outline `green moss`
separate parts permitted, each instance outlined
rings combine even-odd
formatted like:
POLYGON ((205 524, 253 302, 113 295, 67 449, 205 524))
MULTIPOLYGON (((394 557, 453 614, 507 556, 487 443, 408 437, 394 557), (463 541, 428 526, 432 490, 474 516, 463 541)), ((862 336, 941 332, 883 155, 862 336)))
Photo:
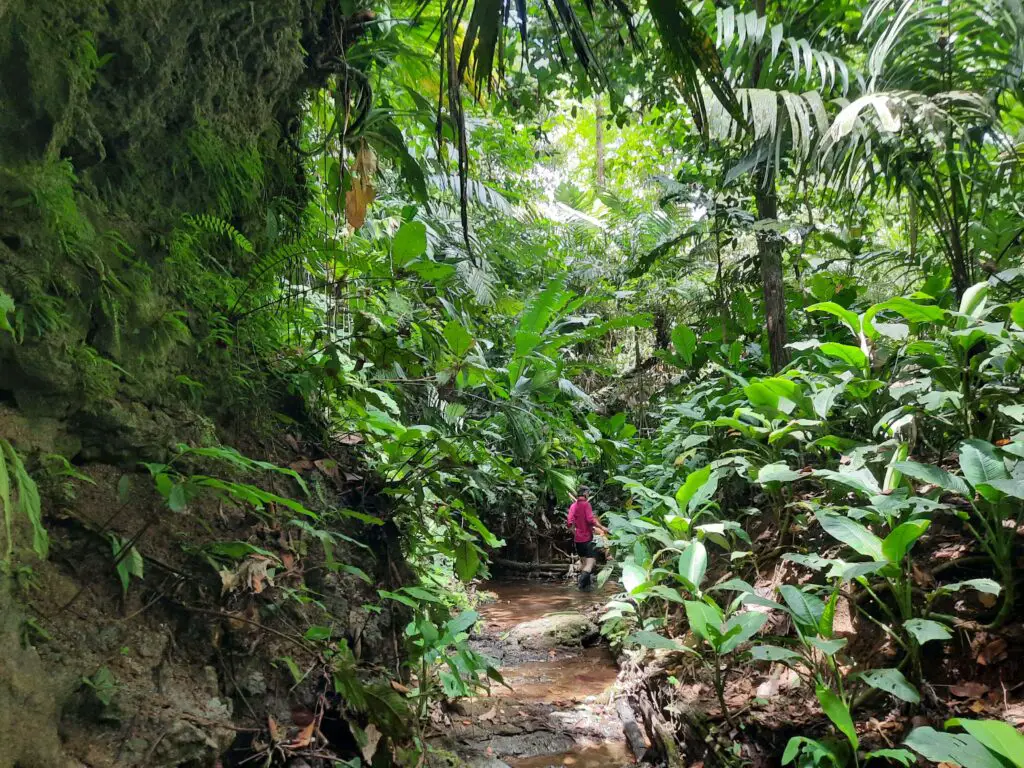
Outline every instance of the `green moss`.
POLYGON ((0 337, 0 392, 31 411, 66 418, 85 418, 115 400, 176 408, 181 397, 192 405, 227 407, 260 385, 238 354, 225 356, 224 339, 235 331, 225 305, 233 300, 231 281, 245 281, 262 251, 271 252, 283 216, 302 208, 306 193, 299 159, 287 142, 307 90, 319 75, 307 65, 334 42, 319 35, 328 6, 321 0, 284 0, 278 3, 252 3, 247 0, 54 0, 14 0, 0 5, 0 287, 16 301, 18 340, 0 337), (196 231, 188 215, 211 215, 253 238, 253 248, 247 253, 228 240, 196 231), (227 362, 235 372, 210 378, 208 372, 227 362), (223 283, 203 277, 213 271, 223 283))

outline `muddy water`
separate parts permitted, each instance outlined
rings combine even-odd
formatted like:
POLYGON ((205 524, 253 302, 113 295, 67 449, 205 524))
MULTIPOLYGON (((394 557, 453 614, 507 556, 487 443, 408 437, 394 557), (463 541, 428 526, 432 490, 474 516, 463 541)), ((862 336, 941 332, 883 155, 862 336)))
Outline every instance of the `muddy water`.
POLYGON ((497 599, 478 606, 482 621, 481 650, 497 660, 507 684, 514 690, 494 689, 490 697, 475 702, 481 711, 486 710, 473 725, 475 747, 488 757, 496 758, 512 768, 541 768, 571 766, 578 768, 618 768, 634 762, 626 746, 615 710, 617 666, 611 653, 604 644, 586 648, 527 651, 511 645, 503 638, 515 626, 550 614, 575 611, 591 615, 617 590, 612 584, 599 593, 580 593, 573 585, 531 582, 485 584, 482 589, 495 594, 497 599))

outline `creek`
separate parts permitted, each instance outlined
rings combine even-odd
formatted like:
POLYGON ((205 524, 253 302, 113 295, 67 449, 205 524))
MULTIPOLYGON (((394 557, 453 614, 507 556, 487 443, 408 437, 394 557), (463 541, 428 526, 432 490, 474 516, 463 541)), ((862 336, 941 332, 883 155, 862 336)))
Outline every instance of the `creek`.
POLYGON ((601 644, 596 625, 602 605, 615 588, 609 584, 603 592, 579 592, 572 583, 516 582, 488 583, 480 589, 496 598, 478 606, 481 616, 472 641, 477 650, 496 660, 508 687, 494 686, 489 695, 459 703, 452 715, 449 737, 470 765, 480 768, 547 768, 551 766, 574 766, 578 768, 615 768, 634 764, 616 710, 618 666, 608 646, 601 644))

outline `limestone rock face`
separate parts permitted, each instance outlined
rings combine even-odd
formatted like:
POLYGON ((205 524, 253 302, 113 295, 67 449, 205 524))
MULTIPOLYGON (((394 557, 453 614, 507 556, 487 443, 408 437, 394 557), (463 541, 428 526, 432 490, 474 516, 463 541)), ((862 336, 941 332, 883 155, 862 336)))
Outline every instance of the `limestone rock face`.
POLYGON ((598 627, 585 616, 576 612, 566 612, 553 614, 517 625, 509 634, 509 640, 524 648, 535 649, 547 649, 559 647, 577 647, 590 644, 598 638, 598 627))

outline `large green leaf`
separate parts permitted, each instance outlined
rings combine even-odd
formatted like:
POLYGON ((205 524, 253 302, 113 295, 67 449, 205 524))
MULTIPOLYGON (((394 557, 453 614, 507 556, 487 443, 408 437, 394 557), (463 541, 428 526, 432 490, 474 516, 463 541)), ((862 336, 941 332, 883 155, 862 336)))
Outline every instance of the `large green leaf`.
POLYGON ((819 351, 831 357, 839 359, 845 362, 849 365, 859 370, 863 370, 867 367, 869 360, 865 352, 858 347, 832 342, 827 342, 820 345, 819 351))
POLYGON ((648 574, 645 569, 634 563, 630 562, 622 563, 622 583, 627 592, 631 594, 648 581, 648 574))
POLYGON ((723 640, 718 649, 719 653, 729 653, 743 643, 748 641, 761 630, 768 618, 767 614, 754 611, 744 611, 729 618, 724 625, 723 640))
POLYGON ((697 341, 696 336, 690 328, 685 325, 679 324, 672 330, 671 340, 677 354, 687 365, 692 363, 697 341))
POLYGON ((465 584, 471 581, 478 571, 480 563, 478 552, 476 547, 470 541, 461 541, 456 549, 455 558, 455 569, 458 576, 465 584))
POLYGON ((691 473, 677 492, 675 497, 680 510, 696 508, 700 504, 708 500, 717 487, 717 478, 710 464, 691 473))
POLYGON ((904 622, 904 627, 914 638, 918 644, 922 644, 934 640, 946 641, 952 637, 952 633, 948 627, 936 621, 925 619, 911 619, 904 622))
POLYGON ((410 221, 402 224, 396 233, 392 245, 392 255, 397 265, 401 266, 425 253, 427 246, 426 227, 424 223, 419 221, 410 221))
POLYGON ((962 727, 985 747, 1008 760, 1017 768, 1024 768, 1024 735, 1020 734, 1015 728, 1006 722, 994 720, 974 720, 955 718, 950 720, 944 725, 948 728, 958 726, 962 727))
POLYGON ((719 643, 721 639, 721 628, 723 617, 721 610, 705 602, 699 601, 685 601, 685 609, 691 630, 701 638, 713 644, 719 643))
POLYGON ((784 662, 795 661, 803 658, 800 654, 792 650, 778 646, 766 645, 752 647, 750 652, 753 659, 758 661, 779 662, 784 662))
POLYGON ((839 514, 821 510, 816 513, 815 517, 823 529, 834 538, 848 545, 858 553, 875 561, 886 560, 882 540, 858 522, 839 514))
POLYGON ((950 763, 967 768, 1006 768, 994 754, 983 746, 975 737, 969 734, 952 734, 939 732, 929 726, 915 728, 907 737, 904 743, 930 761, 937 763, 950 763))
POLYGON ((912 461, 900 461, 892 464, 893 468, 907 476, 939 487, 943 489, 966 497, 970 495, 970 488, 962 478, 933 465, 924 464, 912 461))
POLYGON ((887 692, 899 699, 915 704, 920 702, 920 695, 899 670, 894 668, 871 670, 861 673, 859 677, 872 687, 887 692))
POLYGON ((810 312, 824 312, 835 316, 842 320, 854 335, 855 339, 859 339, 861 331, 861 321, 858 315, 834 302, 829 301, 815 304, 807 307, 805 311, 810 312))
POLYGON ((959 311, 962 315, 966 315, 976 319, 983 316, 989 288, 988 282, 981 282, 972 286, 965 291, 960 304, 959 311))
POLYGON ((996 454, 993 446, 985 441, 975 440, 968 440, 961 444, 959 462, 965 478, 988 500, 995 501, 999 499, 999 493, 979 486, 988 485, 993 481, 1008 480, 1009 476, 1001 458, 996 454))
POLYGON ((903 523, 892 530, 885 538, 882 543, 882 550, 886 559, 893 563, 899 563, 907 553, 913 544, 927 529, 930 524, 930 520, 915 520, 903 523))
POLYGON ((699 589, 706 572, 708 561, 706 546, 701 541, 692 541, 679 557, 678 562, 679 574, 695 589, 699 589))
POLYGON ((849 709, 845 702, 832 690, 818 683, 816 687, 816 694, 824 712, 838 729, 848 739, 854 750, 858 748, 859 742, 849 709))
POLYGON ((794 620, 803 628, 809 629, 813 632, 817 631, 819 622, 825 610, 825 605, 819 598, 792 585, 786 584, 779 588, 780 593, 794 620))
POLYGON ((798 479, 802 477, 801 473, 791 469, 783 461, 766 465, 758 469, 757 482, 762 485, 771 482, 790 482, 798 479))
POLYGON ((449 320, 444 329, 443 334, 451 350, 456 356, 461 358, 472 348, 474 341, 472 336, 461 323, 455 320, 449 320))
POLYGON ((842 470, 838 471, 825 469, 815 470, 814 475, 842 484, 868 496, 876 495, 881 493, 881 488, 871 471, 866 467, 861 467, 855 470, 842 470))

